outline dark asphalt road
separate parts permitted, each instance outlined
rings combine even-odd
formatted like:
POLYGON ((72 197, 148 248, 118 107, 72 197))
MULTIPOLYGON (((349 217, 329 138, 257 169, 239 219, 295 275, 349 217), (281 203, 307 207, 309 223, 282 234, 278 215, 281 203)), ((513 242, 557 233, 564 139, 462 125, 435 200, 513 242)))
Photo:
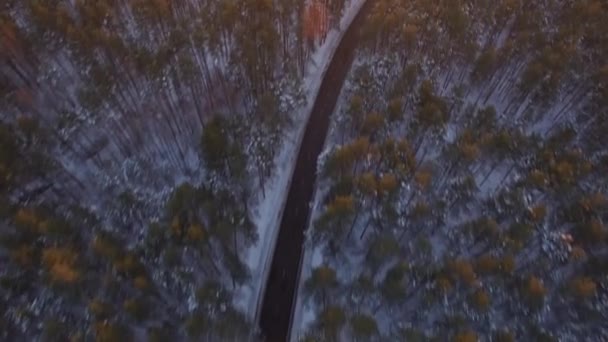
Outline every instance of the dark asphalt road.
POLYGON ((345 33, 338 46, 321 85, 310 116, 300 148, 293 176, 281 222, 271 267, 266 285, 260 318, 260 328, 265 340, 269 342, 278 342, 287 341, 297 284, 299 268, 306 226, 310 212, 309 203, 312 199, 314 185, 316 178, 317 159, 323 147, 329 124, 329 118, 334 109, 346 76, 351 66, 358 39, 358 32, 365 14, 368 10, 373 0, 368 0, 345 33))

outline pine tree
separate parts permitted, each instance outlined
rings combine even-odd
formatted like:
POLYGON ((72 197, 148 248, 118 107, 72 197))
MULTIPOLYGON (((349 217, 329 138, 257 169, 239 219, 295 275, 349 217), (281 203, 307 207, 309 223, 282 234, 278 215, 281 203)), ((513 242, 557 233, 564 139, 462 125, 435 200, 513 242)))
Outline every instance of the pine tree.
POLYGON ((313 270, 311 277, 305 282, 305 290, 325 307, 331 303, 330 297, 329 296, 332 290, 335 290, 339 285, 336 276, 335 270, 327 266, 319 266, 313 270))

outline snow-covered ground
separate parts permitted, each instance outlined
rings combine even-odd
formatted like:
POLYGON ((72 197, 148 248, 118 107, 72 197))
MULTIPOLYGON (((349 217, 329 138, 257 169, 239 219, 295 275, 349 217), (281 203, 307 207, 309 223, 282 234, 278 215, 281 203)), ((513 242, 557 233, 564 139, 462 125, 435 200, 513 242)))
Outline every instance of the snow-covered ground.
POLYGON ((306 104, 296 115, 294 128, 286 133, 282 149, 276 159, 275 171, 267 183, 266 195, 263 199, 260 193, 260 203, 252 208, 252 219, 256 226, 259 237, 258 243, 251 247, 246 253, 246 262, 251 272, 252 282, 236 290, 234 304, 250 317, 256 321, 263 298, 266 280, 271 263, 279 226, 295 165, 301 141, 303 137, 306 125, 322 81, 335 51, 344 33, 360 9, 365 0, 350 0, 346 6, 338 29, 331 30, 322 44, 315 50, 307 66, 303 82, 304 93, 306 97, 306 104))
MULTIPOLYGON (((323 260, 322 252, 323 246, 313 246, 310 240, 309 235, 312 223, 321 213, 319 205, 326 194, 322 191, 318 191, 320 187, 315 186, 313 197, 313 201, 314 205, 310 213, 304 251, 300 265, 299 280, 296 292, 295 306, 293 314, 290 341, 299 341, 300 336, 315 319, 315 314, 316 310, 311 302, 306 303, 302 297, 302 291, 305 280, 308 279, 311 274, 312 269, 320 265, 323 260)), ((340 24, 340 29, 338 43, 347 28, 366 0, 354 0, 348 6, 340 24)), ((326 140, 325 147, 319 158, 320 161, 326 152, 336 142, 326 140)), ((335 112, 341 111, 344 101, 343 96, 339 96, 335 112)), ((331 137, 332 124, 330 123, 329 131, 327 137, 331 137)), ((329 63, 330 59, 328 59, 327 64, 329 63)), ((335 44, 334 49, 338 45, 335 44)))

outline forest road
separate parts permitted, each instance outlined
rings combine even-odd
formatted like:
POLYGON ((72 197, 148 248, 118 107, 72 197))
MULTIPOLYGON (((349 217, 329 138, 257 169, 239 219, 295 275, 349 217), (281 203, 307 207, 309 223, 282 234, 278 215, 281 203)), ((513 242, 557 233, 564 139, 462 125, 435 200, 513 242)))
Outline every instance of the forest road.
POLYGON ((368 0, 362 7, 344 34, 336 50, 323 79, 308 121, 300 148, 280 225, 270 271, 266 284, 259 322, 262 335, 266 342, 279 342, 288 341, 290 328, 299 276, 299 269, 305 233, 311 209, 308 205, 312 199, 316 179, 317 159, 324 145, 328 129, 330 116, 334 110, 347 74, 350 69, 358 42, 359 32, 366 13, 370 10, 373 0, 368 0))

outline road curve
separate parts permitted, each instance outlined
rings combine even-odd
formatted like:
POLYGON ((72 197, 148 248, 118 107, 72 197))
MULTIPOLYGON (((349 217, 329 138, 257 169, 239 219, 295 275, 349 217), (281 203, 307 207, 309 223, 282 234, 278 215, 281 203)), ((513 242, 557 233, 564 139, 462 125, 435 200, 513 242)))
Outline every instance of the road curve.
POLYGON ((329 124, 329 118, 333 112, 347 74, 351 66, 358 41, 359 30, 365 15, 371 6, 372 0, 368 0, 362 7, 343 36, 335 52, 320 86, 302 141, 282 217, 271 266, 265 289, 260 316, 260 327, 263 338, 268 342, 278 342, 287 341, 294 307, 299 271, 305 232, 311 209, 309 205, 312 199, 314 186, 316 179, 317 159, 323 147, 329 124))

